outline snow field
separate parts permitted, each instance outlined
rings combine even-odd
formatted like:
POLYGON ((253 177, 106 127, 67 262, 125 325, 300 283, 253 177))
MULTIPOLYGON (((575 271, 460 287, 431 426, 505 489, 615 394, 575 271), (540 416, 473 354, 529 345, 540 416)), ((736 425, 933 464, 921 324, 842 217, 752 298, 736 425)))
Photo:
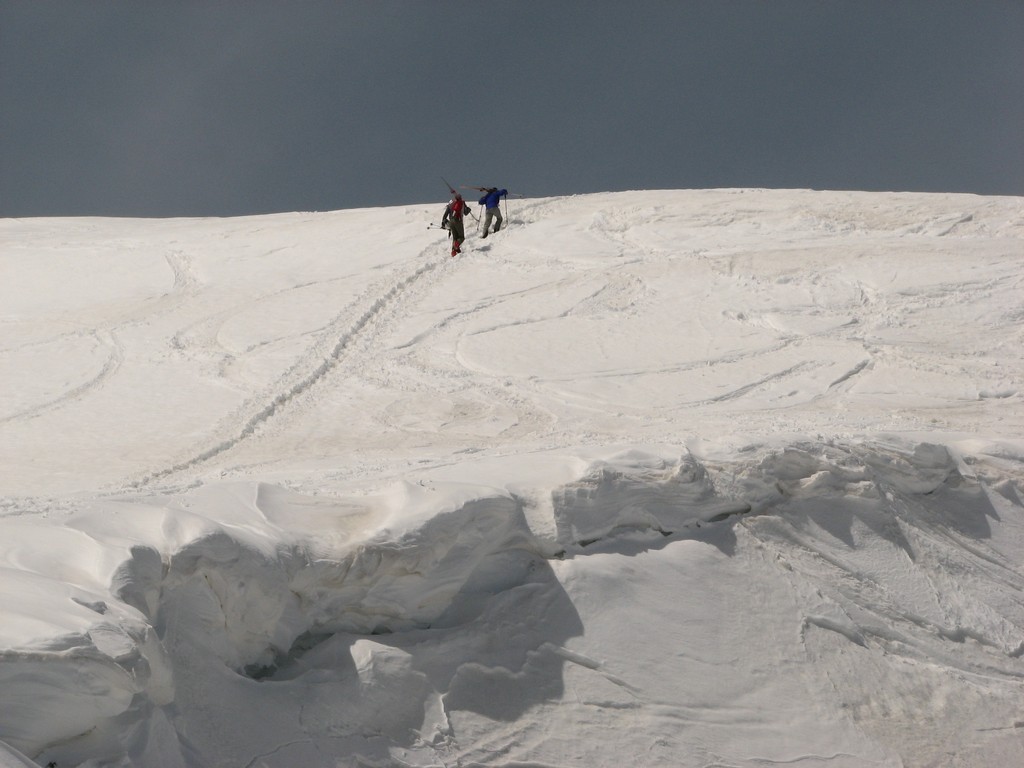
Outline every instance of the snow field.
POLYGON ((427 207, 207 220, 7 220, 0 223, 4 339, 0 399, 0 764, 118 766, 765 765, 843 766, 1012 765, 1024 760, 1024 622, 1021 266, 1024 202, 966 196, 723 190, 592 195, 515 203, 507 229, 450 260, 427 207))

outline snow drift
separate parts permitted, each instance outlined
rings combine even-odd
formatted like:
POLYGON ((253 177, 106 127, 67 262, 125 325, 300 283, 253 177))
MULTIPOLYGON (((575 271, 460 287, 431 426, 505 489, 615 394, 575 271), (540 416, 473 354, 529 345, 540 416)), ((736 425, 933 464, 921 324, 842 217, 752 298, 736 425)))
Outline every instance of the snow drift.
POLYGON ((794 765, 1012 765, 1024 759, 1024 521, 1022 200, 974 197, 726 190, 598 195, 510 203, 510 228, 454 259, 426 225, 436 211, 423 207, 213 220, 3 220, 5 339, 2 349, 0 573, 0 765, 116 766, 794 765))

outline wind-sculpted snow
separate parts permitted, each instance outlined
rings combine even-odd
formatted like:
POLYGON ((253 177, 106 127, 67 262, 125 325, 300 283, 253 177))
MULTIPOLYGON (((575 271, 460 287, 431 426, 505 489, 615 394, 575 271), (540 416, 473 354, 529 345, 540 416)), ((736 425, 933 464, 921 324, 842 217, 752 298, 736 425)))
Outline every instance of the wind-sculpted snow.
POLYGON ((967 196, 746 190, 644 192, 508 201, 507 228, 451 258, 433 206, 198 220, 13 220, 0 222, 0 367, 0 765, 106 768, 274 768, 451 766, 808 766, 838 768, 1024 764, 1024 416, 1020 381, 1024 381, 1024 200, 967 196))
MULTIPOLYGON (((810 696, 823 750, 802 760, 851 765, 892 762, 900 751, 894 735, 908 729, 917 750, 941 742, 947 729, 1013 729, 1021 694, 1024 575, 995 532, 1023 514, 1021 460, 955 456, 942 446, 922 444, 909 453, 880 446, 806 443, 741 461, 710 463, 640 447, 596 458, 549 455, 546 464, 571 467, 577 478, 548 491, 554 539, 530 528, 524 497, 483 487, 454 487, 427 479, 372 498, 308 497, 267 483, 214 485, 171 499, 92 503, 60 525, 0 519, 5 543, 4 615, 23 635, 4 639, 0 739, 44 761, 80 754, 128 755, 137 764, 290 765, 356 756, 391 764, 398 749, 410 765, 488 762, 487 752, 513 748, 497 727, 582 708, 590 728, 615 728, 624 711, 633 723, 626 741, 653 739, 656 764, 678 749, 729 750, 713 731, 714 711, 739 705, 752 713, 771 700, 775 713, 761 712, 765 729, 805 716, 810 696), (622 606, 636 568, 677 571, 687 578, 664 581, 639 603, 668 601, 650 615, 608 613, 603 604, 622 606), (765 678, 757 657, 722 668, 720 636, 728 649, 766 641, 765 632, 790 638, 764 662, 794 666, 785 683, 765 678), (903 696, 883 684, 894 676, 928 702, 927 712, 890 712, 903 696), (47 557, 17 552, 9 543, 45 535, 51 547, 47 557), (601 651, 603 640, 635 633, 639 647, 601 651), (718 667, 713 688, 691 670, 718 667), (663 655, 665 634, 677 637, 678 651, 663 655), (718 604, 711 614, 702 609, 677 624, 696 604, 718 604), (651 685, 658 677, 679 681, 677 686, 651 685), (663 639, 652 645, 639 639, 650 632, 663 639)), ((774 761, 795 758, 779 746, 731 717, 729 729, 774 761)), ((549 740, 529 731, 513 740, 527 753, 549 740)), ((508 481, 523 490, 529 476, 508 481)))
POLYGON ((667 462, 656 456, 635 452, 616 457, 616 463, 599 463, 577 482, 554 492, 553 505, 559 541, 567 546, 592 544, 620 532, 657 532, 665 536, 703 522, 714 521, 751 511, 750 504, 742 499, 725 499, 717 497, 707 469, 689 455, 679 462, 667 462))

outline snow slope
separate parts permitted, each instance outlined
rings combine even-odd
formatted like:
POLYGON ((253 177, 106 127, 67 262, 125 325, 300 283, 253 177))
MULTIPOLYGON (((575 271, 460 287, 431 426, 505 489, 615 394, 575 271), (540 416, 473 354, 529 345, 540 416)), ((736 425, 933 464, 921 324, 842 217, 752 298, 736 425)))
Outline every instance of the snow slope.
POLYGON ((640 192, 508 201, 509 228, 484 241, 471 233, 462 257, 448 258, 437 205, 203 220, 28 219, 0 221, 0 467, 0 765, 191 766, 968 766, 1024 764, 1024 199, 949 195, 723 190, 640 192))

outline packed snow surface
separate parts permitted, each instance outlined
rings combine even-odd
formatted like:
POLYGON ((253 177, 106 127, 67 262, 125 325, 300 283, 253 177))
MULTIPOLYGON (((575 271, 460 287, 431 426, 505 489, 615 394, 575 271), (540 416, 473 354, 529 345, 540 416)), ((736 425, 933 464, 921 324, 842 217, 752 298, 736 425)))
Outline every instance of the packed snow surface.
POLYGON ((334 766, 609 766, 1024 766, 1024 199, 947 195, 723 190, 641 192, 506 201, 507 227, 484 240, 472 227, 462 256, 449 258, 438 205, 218 219, 37 219, 0 221, 0 766, 275 768, 334 766))

